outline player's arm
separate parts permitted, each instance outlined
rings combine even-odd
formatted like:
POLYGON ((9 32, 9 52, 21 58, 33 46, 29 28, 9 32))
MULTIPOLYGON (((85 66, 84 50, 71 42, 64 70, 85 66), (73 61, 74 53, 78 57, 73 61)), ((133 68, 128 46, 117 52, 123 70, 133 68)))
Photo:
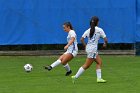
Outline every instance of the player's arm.
POLYGON ((106 48, 107 46, 108 41, 106 35, 102 29, 100 31, 101 37, 102 37, 104 41, 103 48, 106 48))
POLYGON ((76 38, 76 35, 74 31, 72 31, 71 33, 70 31, 70 36, 71 38, 67 45, 64 47, 65 50, 68 49, 69 46, 72 45, 72 42, 73 44, 76 38))
POLYGON ((74 42, 75 38, 76 37, 72 37, 71 39, 66 46, 69 46, 74 42))
POLYGON ((83 40, 88 36, 89 32, 89 29, 85 31, 80 40, 81 40, 81 44, 82 43, 85 48, 86 46, 86 42, 83 40))
POLYGON ((74 42, 75 38, 76 37, 72 37, 70 41, 68 43, 64 48, 65 50, 68 49, 69 46, 74 42))
POLYGON ((86 47, 86 44, 84 40, 84 37, 80 37, 82 38, 80 39, 82 44, 83 44, 84 47, 86 47))
POLYGON ((107 47, 107 43, 108 43, 107 37, 103 38, 104 40, 104 42, 103 47, 106 48, 107 47))

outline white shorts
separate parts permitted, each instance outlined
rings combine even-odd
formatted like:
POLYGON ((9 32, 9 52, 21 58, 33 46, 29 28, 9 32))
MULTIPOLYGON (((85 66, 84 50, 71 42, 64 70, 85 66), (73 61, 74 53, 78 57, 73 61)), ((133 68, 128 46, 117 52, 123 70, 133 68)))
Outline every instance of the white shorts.
POLYGON ((67 50, 64 54, 72 54, 74 58, 78 53, 79 52, 75 50, 71 51, 67 50))
POLYGON ((92 58, 96 59, 96 58, 98 54, 98 52, 87 52, 87 58, 92 58))

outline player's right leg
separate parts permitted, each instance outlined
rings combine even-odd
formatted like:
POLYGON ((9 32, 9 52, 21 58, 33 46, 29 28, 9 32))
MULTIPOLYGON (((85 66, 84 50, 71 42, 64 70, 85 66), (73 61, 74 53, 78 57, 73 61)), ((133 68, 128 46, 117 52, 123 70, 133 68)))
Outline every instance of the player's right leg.
POLYGON ((45 66, 45 70, 46 68, 48 71, 52 70, 52 69, 60 64, 61 64, 61 62, 65 56, 65 54, 64 54, 60 56, 59 59, 54 62, 50 65, 48 66, 49 65, 45 66))

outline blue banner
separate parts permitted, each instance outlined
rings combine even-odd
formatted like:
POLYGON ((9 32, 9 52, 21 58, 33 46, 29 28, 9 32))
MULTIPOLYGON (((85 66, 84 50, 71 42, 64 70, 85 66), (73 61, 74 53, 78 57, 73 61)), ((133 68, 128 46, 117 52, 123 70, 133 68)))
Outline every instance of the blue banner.
POLYGON ((137 1, 136 5, 137 3, 136 8, 136 15, 137 19, 136 22, 137 20, 136 25, 135 38, 136 42, 140 42, 140 0, 137 0, 137 1))
POLYGON ((77 34, 78 38, 78 42, 80 42, 80 39, 85 30, 89 28, 89 22, 91 17, 95 15, 99 17, 100 21, 99 26, 104 29, 104 30, 107 35, 110 44, 111 43, 133 43, 137 40, 138 41, 140 41, 140 35, 138 31, 140 27, 140 26, 136 27, 136 23, 140 23, 140 21, 136 22, 137 12, 139 17, 139 12, 140 10, 138 5, 136 3, 137 0, 0 0, 0 45, 4 45, 31 44, 64 44, 66 43, 66 39, 67 33, 63 31, 63 30, 62 26, 64 22, 69 21, 71 22, 77 34))

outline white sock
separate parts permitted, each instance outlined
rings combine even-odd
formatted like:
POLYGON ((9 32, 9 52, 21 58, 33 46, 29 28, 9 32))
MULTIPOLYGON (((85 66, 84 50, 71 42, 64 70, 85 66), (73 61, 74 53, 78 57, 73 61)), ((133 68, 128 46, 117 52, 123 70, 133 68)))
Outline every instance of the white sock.
POLYGON ((61 65, 61 60, 58 59, 58 60, 51 64, 50 66, 53 68, 59 65, 60 63, 61 65))
POLYGON ((64 67, 68 73, 70 70, 71 70, 69 64, 67 63, 64 67))
POLYGON ((100 79, 101 79, 101 69, 96 69, 97 78, 100 79))
POLYGON ((84 71, 83 67, 80 67, 78 71, 75 76, 75 78, 78 78, 85 70, 84 71))

